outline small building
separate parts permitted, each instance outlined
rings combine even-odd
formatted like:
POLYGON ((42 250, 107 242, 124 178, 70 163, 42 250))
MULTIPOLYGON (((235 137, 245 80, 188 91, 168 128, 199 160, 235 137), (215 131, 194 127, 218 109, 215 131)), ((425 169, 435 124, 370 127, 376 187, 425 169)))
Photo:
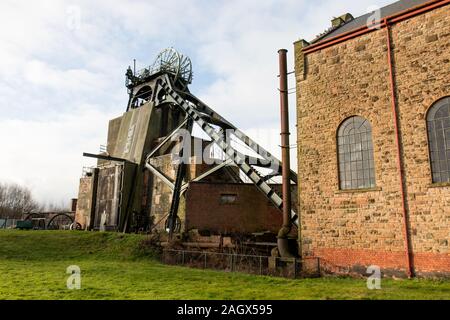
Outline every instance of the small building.
POLYGON ((365 272, 369 265, 379 266, 384 274, 411 275, 450 275, 450 3, 446 1, 402 0, 356 19, 347 14, 333 20, 331 28, 311 42, 301 40, 295 43, 295 64, 297 95, 299 205, 303 256, 320 257, 321 265, 333 272, 365 272))

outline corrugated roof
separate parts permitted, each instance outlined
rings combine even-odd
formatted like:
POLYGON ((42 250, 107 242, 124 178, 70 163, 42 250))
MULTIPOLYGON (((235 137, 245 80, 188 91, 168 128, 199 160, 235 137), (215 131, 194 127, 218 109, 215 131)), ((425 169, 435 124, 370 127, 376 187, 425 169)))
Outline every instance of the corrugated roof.
MULTIPOLYGON (((357 29, 366 25, 368 20, 373 14, 375 12, 371 12, 356 18, 340 27, 333 29, 333 28, 328 30, 325 35, 322 35, 310 43, 315 43, 332 38, 350 31, 357 29)), ((431 0, 401 0, 380 9, 380 19, 382 19, 420 5, 430 1, 431 0)))

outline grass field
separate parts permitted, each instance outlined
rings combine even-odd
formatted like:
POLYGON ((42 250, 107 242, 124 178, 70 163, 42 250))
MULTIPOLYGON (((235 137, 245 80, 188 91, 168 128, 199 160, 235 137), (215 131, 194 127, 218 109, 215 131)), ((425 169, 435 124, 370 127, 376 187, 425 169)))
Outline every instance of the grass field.
POLYGON ((107 233, 34 231, 0 231, 0 299, 189 299, 345 299, 450 299, 450 281, 412 280, 382 280, 382 290, 371 291, 367 289, 364 279, 333 278, 294 280, 190 269, 163 265, 154 260, 141 246, 143 236, 107 233), (82 284, 80 290, 68 290, 66 286, 67 277, 66 270, 69 265, 76 265, 81 268, 82 284))

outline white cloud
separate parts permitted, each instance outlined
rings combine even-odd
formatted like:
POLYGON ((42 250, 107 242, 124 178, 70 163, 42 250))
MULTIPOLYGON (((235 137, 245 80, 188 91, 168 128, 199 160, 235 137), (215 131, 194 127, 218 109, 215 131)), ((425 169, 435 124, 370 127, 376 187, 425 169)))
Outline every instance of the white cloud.
POLYGON ((97 92, 104 90, 108 85, 108 79, 105 75, 91 72, 85 69, 71 69, 65 70, 57 69, 44 62, 36 60, 31 60, 24 65, 24 79, 32 85, 41 86, 43 90, 50 89, 67 92, 69 90, 79 95, 87 93, 95 94, 97 92))
POLYGON ((95 163, 82 157, 82 153, 86 151, 98 151, 100 145, 106 142, 107 122, 114 115, 102 113, 96 110, 95 106, 84 106, 75 113, 62 116, 47 122, 28 120, 6 120, 0 121, 0 130, 2 154, 0 158, 0 180, 9 181, 29 186, 39 200, 60 202, 77 196, 77 181, 80 176, 83 165, 89 166, 95 163))
MULTIPOLYGON (((0 141, 1 148, 0 167, 0 179, 21 182, 32 187, 39 199, 60 202, 64 198, 76 196, 78 181, 84 161, 81 156, 82 151, 96 151, 99 144, 105 143, 108 118, 119 116, 124 109, 127 99, 123 73, 134 57, 140 66, 150 64, 160 48, 172 46, 190 55, 194 63, 195 78, 192 89, 195 94, 272 151, 278 155, 278 129, 279 107, 277 69, 277 49, 289 48, 290 70, 293 68, 293 42, 299 38, 310 39, 328 27, 332 17, 348 11, 362 15, 370 5, 386 5, 390 0, 335 1, 277 0, 182 1, 160 0, 65 1, 53 0, 28 1, 24 0, 3 0, 0 5, 0 141)), ((291 132, 295 132, 295 101, 291 98, 291 132)))

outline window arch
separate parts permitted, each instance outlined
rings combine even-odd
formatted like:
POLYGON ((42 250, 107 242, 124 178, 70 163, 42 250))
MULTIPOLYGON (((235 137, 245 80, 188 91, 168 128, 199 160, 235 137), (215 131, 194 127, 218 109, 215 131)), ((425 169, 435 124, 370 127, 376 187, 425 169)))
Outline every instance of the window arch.
POLYGON ((138 108, 144 104, 151 100, 153 91, 151 87, 149 86, 144 86, 134 95, 132 104, 131 105, 132 109, 134 109, 138 108))
POLYGON ((354 116, 345 120, 339 127, 337 136, 338 144, 339 180, 341 190, 360 189, 375 188, 375 176, 372 135, 372 129, 369 121, 359 116, 354 116))
POLYGON ((446 183, 450 182, 450 97, 447 97, 436 102, 430 109, 427 115, 427 125, 430 154, 432 177, 433 183, 446 183))

